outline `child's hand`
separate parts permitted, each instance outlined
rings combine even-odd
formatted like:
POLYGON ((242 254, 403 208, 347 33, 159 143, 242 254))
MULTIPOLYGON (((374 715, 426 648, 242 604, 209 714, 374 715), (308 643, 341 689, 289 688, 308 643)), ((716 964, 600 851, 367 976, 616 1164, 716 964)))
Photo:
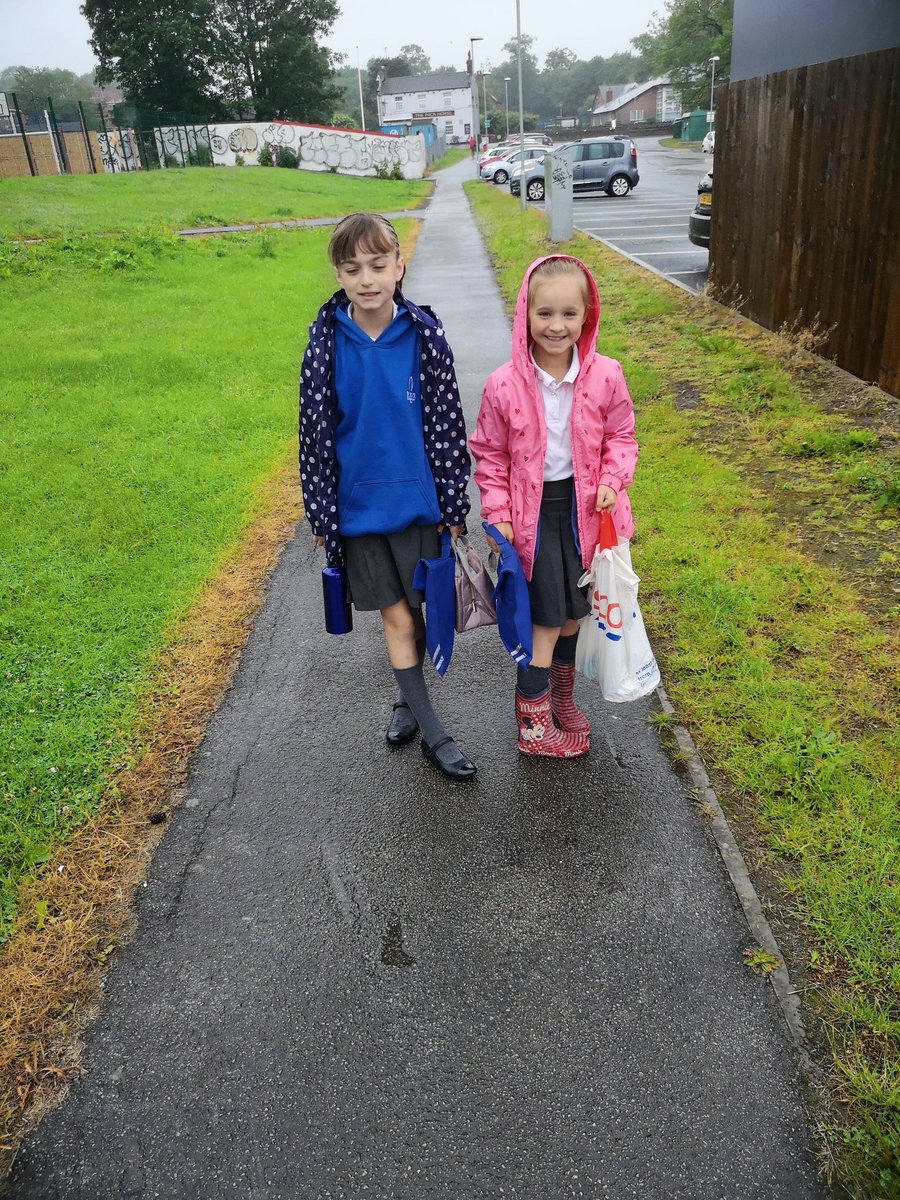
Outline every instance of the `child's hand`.
MULTIPOLYGON (((514 538, 512 525, 507 522, 494 522, 493 524, 498 531, 510 544, 514 544, 514 538)), ((488 534, 487 541, 489 546, 495 553, 499 554, 499 546, 488 534)))
POLYGON ((437 527, 437 531, 438 535, 442 534, 445 527, 450 533, 452 542, 455 542, 459 536, 463 529, 463 525, 447 525, 439 524, 437 527))
POLYGON ((606 509, 611 510, 615 508, 617 501, 617 495, 614 490, 609 487, 601 484, 598 488, 596 502, 596 511, 600 512, 606 509))

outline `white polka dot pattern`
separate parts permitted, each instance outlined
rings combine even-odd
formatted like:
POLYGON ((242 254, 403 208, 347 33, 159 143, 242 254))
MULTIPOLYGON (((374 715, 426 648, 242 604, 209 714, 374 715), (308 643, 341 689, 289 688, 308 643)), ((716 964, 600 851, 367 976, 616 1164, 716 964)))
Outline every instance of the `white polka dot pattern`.
MULTIPOLYGON (((299 438, 299 462, 305 509, 315 535, 324 538, 328 565, 341 565, 343 560, 337 508, 337 464, 334 446, 337 421, 337 406, 332 366, 336 312, 348 299, 340 290, 321 308, 311 328, 300 374, 299 438)), ((450 525, 463 524, 471 506, 466 489, 471 475, 465 428, 452 354, 439 320, 428 306, 418 307, 397 292, 394 300, 407 308, 419 335, 421 369, 420 373, 425 447, 435 484, 442 521, 450 525)))

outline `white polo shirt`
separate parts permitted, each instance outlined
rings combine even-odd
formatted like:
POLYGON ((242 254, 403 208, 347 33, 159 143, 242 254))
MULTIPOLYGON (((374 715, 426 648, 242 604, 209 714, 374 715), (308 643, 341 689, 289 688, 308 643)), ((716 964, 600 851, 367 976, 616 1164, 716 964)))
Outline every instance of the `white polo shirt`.
POLYGON ((533 348, 530 354, 543 401, 547 434, 547 450, 543 472, 544 481, 565 479, 573 476, 573 462, 571 448, 571 415, 575 380, 580 366, 577 348, 573 347, 571 365, 562 380, 557 381, 534 361, 533 348))

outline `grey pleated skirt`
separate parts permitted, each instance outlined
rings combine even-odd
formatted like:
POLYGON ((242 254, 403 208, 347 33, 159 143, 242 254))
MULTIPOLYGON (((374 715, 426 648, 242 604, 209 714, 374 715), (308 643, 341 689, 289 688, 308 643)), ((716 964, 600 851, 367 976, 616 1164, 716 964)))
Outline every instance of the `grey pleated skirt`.
POLYGON ((435 525, 419 526, 413 525, 397 533, 387 534, 372 534, 345 538, 343 544, 344 556, 351 599, 354 607, 359 611, 373 611, 392 606, 405 598, 412 608, 421 608, 424 598, 422 592, 412 587, 412 578, 419 558, 438 558, 440 551, 440 542, 435 525))
POLYGON ((531 579, 528 584, 532 624, 557 629, 571 619, 580 619, 590 611, 585 588, 579 588, 578 581, 584 572, 573 529, 573 479, 544 482, 540 514, 538 548, 531 579))

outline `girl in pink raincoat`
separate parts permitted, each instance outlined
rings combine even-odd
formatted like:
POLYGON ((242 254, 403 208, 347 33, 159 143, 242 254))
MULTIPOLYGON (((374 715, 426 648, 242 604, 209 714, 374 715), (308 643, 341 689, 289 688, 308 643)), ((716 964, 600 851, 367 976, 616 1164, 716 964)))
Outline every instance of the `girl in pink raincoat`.
POLYGON ((626 489, 632 481, 638 453, 632 404, 619 363, 596 352, 600 305, 596 284, 584 263, 570 256, 552 255, 534 261, 526 270, 514 313, 512 359, 492 373, 485 385, 477 426, 470 439, 483 516, 515 546, 528 584, 533 628, 533 656, 529 667, 518 667, 515 701, 519 749, 523 754, 562 758, 576 757, 588 751, 590 725, 573 700, 578 622, 590 609, 578 580, 590 564, 598 537, 600 511, 610 508, 620 537, 630 538, 635 528, 626 489))

